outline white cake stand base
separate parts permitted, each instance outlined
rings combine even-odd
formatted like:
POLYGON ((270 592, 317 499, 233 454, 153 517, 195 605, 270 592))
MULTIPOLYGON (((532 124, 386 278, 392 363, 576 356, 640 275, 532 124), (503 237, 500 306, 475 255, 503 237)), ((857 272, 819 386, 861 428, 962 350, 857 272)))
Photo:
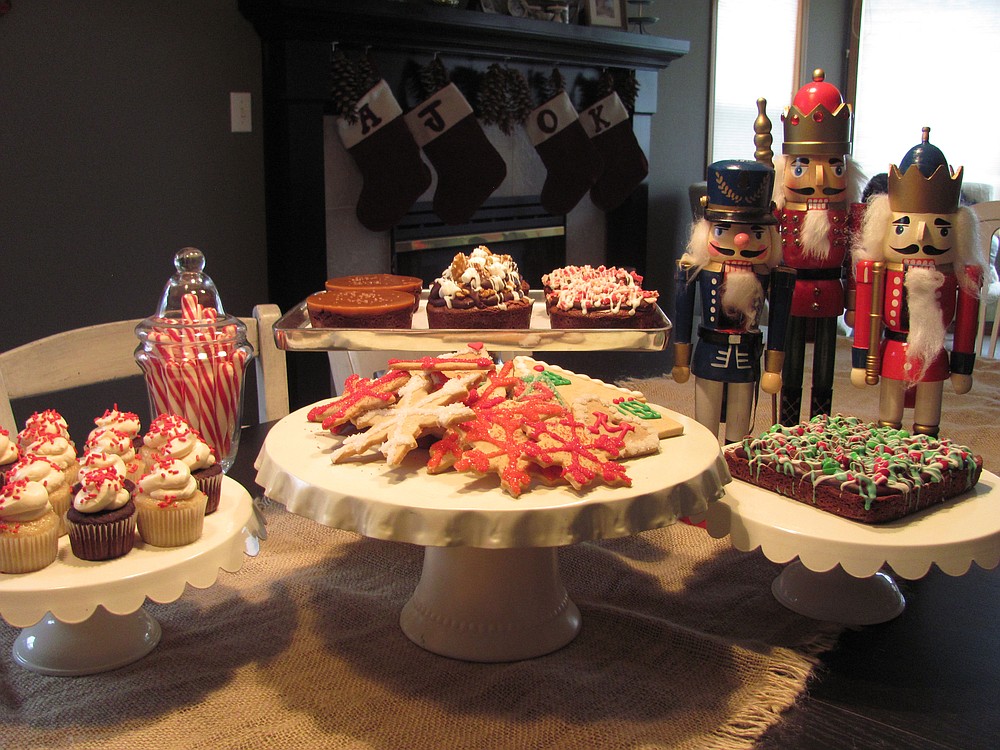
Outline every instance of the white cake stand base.
POLYGON ((889 621, 902 614, 906 601, 894 580, 888 575, 880 571, 869 577, 859 578, 851 575, 838 566, 826 572, 815 572, 796 561, 785 567, 772 583, 772 593, 779 602, 794 612, 819 620, 835 621, 848 625, 870 625, 889 621))
POLYGON ((161 604, 176 601, 188 587, 207 588, 215 583, 221 570, 237 572, 243 564, 245 543, 252 512, 252 501, 246 490, 235 481, 224 476, 219 509, 206 518, 202 537, 187 546, 163 549, 138 541, 129 553, 115 560, 85 561, 74 556, 67 536, 60 539, 57 559, 45 569, 21 575, 0 575, 0 616, 12 626, 22 628, 12 647, 13 658, 21 666, 44 675, 75 676, 109 671, 141 659, 156 647, 162 635, 159 623, 142 608, 147 599, 161 604))
POLYGON ((256 480, 270 499, 285 504, 289 511, 325 525, 379 539, 423 546, 425 553, 421 579, 399 616, 400 627, 411 641, 432 653, 471 662, 519 661, 549 653, 569 644, 581 628, 580 612, 567 595, 558 571, 557 548, 595 539, 610 539, 668 525, 683 517, 701 517, 722 494, 730 477, 715 435, 693 420, 656 406, 683 426, 683 434, 664 440, 662 452, 628 461, 631 487, 597 485, 580 494, 565 487, 537 486, 515 499, 502 492, 494 475, 479 477, 459 472, 427 473, 427 451, 412 450, 400 466, 390 466, 375 453, 338 464, 331 463, 330 454, 342 440, 306 418, 311 407, 305 407, 281 419, 269 432, 256 461, 256 480))
POLYGON ((882 570, 888 565, 894 575, 908 580, 921 579, 934 564, 948 575, 961 576, 975 563, 988 570, 1000 565, 1000 514, 995 513, 1000 477, 984 470, 977 486, 962 496, 892 522, 869 525, 848 520, 736 479, 728 485, 723 499, 709 507, 706 520, 709 533, 718 539, 728 535, 736 549, 747 552, 759 548, 771 562, 789 563, 772 584, 773 595, 787 608, 809 617, 851 625, 877 624, 893 619, 904 611, 905 600, 894 580, 882 570))
POLYGON ((568 644, 579 632, 581 621, 579 610, 569 597, 560 579, 555 548, 487 549, 467 547, 426 547, 421 580, 399 617, 405 636, 423 648, 437 654, 467 661, 488 662, 516 661, 550 653, 568 644))
POLYGON ((64 623, 48 612, 37 625, 23 629, 16 639, 12 649, 13 657, 21 666, 38 673, 55 676, 79 676, 113 670, 143 658, 155 648, 161 637, 160 624, 142 608, 128 615, 116 615, 99 606, 89 618, 79 623, 64 623))

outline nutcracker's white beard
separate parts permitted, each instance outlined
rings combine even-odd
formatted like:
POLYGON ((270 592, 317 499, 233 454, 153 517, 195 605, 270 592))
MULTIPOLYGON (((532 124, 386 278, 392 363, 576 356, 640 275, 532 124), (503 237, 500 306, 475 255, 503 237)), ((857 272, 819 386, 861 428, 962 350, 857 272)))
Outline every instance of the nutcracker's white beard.
POLYGON ((828 210, 818 209, 810 209, 806 211, 800 237, 803 257, 818 260, 825 260, 829 257, 831 248, 829 239, 830 221, 828 210))
POLYGON ((721 292, 721 303, 724 313, 731 319, 740 321, 744 330, 752 330, 756 325, 765 300, 762 287, 750 264, 741 264, 725 263, 725 276, 721 292))
POLYGON ((944 346, 945 338, 945 329, 940 302, 935 294, 944 285, 945 275, 935 268, 921 267, 908 267, 905 273, 905 285, 907 293, 909 314, 909 331, 907 337, 907 364, 912 365, 907 377, 908 382, 918 382, 944 346), (914 372, 912 367, 920 362, 919 372, 914 372))

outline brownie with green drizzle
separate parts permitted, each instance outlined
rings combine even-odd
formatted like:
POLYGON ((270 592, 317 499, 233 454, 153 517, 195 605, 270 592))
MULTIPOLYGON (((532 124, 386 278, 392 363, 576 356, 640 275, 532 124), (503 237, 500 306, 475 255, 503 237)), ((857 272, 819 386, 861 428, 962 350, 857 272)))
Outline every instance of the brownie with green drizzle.
POLYGON ((982 472, 982 457, 973 454, 971 449, 947 439, 915 434, 844 415, 822 415, 790 427, 775 425, 759 436, 748 436, 741 442, 726 447, 724 454, 733 477, 843 517, 867 523, 880 523, 894 520, 957 496, 975 486, 982 472))

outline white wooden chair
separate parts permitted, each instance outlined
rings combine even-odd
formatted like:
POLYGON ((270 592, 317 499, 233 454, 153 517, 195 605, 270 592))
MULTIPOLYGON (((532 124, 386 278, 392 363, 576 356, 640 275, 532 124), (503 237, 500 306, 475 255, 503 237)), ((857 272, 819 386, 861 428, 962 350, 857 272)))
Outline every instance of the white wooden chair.
MULTIPOLYGON (((19 430, 11 407, 11 399, 39 396, 58 391, 133 377, 142 373, 132 354, 139 343, 134 330, 142 319, 133 319, 102 324, 61 332, 0 353, 0 425, 14 435, 19 430)), ((254 307, 252 318, 241 318, 246 325, 248 341, 254 347, 259 411, 261 421, 269 421, 281 418, 289 413, 288 383, 285 352, 276 347, 272 328, 281 315, 277 305, 265 304, 254 307)))
MULTIPOLYGON (((979 321, 976 342, 976 354, 993 358, 997 355, 998 337, 1000 330, 1000 301, 988 299, 987 288, 990 282, 989 276, 984 282, 984 286, 980 300, 979 321), (982 349, 986 322, 992 311, 992 327, 986 353, 982 349)), ((996 258, 991 255, 991 247, 994 233, 1000 230, 1000 201, 987 201, 975 204, 971 207, 979 220, 979 238, 982 245, 983 256, 987 258, 991 268, 995 268, 996 258)))

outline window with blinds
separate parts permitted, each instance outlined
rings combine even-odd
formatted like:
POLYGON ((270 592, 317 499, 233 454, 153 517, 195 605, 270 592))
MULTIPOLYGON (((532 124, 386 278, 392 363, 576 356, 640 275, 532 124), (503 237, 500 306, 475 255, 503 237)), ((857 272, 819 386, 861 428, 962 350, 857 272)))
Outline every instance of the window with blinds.
POLYGON ((776 141, 780 151, 780 113, 794 95, 794 72, 796 68, 799 0, 717 0, 715 17, 714 90, 709 161, 728 159, 754 159, 753 124, 757 116, 756 99, 763 96, 768 101, 767 112, 778 135, 776 141))
POLYGON ((855 116, 854 155, 869 176, 887 171, 890 163, 898 164, 908 149, 920 141, 922 126, 931 127, 930 141, 940 148, 954 167, 964 166, 963 184, 969 197, 977 201, 1000 198, 1000 137, 996 134, 1000 117, 1000 93, 997 88, 997 73, 1000 68, 1000 2, 977 0, 863 0, 858 27, 859 51, 855 116))

